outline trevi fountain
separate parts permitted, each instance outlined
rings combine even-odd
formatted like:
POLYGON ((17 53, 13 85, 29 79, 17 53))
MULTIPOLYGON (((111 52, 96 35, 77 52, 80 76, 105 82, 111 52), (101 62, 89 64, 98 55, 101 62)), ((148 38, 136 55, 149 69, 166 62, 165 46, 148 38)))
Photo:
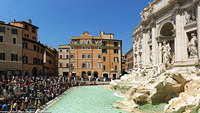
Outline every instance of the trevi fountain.
POLYGON ((124 100, 120 100, 114 107, 130 112, 134 112, 138 109, 140 104, 155 104, 166 103, 166 104, 163 110, 166 113, 196 113, 200 112, 200 51, 200 0, 153 0, 149 5, 145 7, 143 11, 140 13, 141 17, 141 21, 137 27, 133 31, 133 36, 134 66, 133 70, 129 74, 122 76, 120 80, 113 80, 110 84, 112 89, 117 90, 121 96, 124 96, 124 100))

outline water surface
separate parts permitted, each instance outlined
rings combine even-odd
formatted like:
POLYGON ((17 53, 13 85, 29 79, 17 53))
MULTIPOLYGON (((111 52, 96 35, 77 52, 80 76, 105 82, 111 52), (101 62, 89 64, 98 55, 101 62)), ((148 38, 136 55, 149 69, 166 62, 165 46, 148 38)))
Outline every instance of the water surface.
POLYGON ((106 89, 106 88, 98 86, 93 86, 95 87, 82 87, 74 88, 68 93, 64 96, 58 101, 52 105, 45 109, 45 111, 49 111, 53 113, 125 113, 127 112, 114 108, 113 105, 117 103, 115 102, 118 100, 122 100, 123 98, 118 97, 114 96, 114 91, 106 89))

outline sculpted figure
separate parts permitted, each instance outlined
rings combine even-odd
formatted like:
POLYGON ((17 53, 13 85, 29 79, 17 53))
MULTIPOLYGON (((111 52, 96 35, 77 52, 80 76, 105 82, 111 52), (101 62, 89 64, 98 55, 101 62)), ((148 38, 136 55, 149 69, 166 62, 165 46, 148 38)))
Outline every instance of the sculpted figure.
POLYGON ((162 52, 163 62, 166 66, 167 65, 171 62, 170 61, 171 56, 170 51, 171 49, 168 42, 167 44, 166 41, 163 41, 163 46, 162 46, 160 51, 162 52))
POLYGON ((192 32, 191 37, 192 37, 189 43, 188 42, 188 47, 189 57, 197 57, 197 38, 195 34, 193 33, 192 32))

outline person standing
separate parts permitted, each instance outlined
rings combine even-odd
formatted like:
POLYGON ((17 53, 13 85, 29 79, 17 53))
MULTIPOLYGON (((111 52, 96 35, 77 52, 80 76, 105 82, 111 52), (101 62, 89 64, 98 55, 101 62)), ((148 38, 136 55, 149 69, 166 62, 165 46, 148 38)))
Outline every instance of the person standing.
POLYGON ((2 103, 4 103, 2 106, 1 111, 8 111, 8 105, 6 101, 2 103))

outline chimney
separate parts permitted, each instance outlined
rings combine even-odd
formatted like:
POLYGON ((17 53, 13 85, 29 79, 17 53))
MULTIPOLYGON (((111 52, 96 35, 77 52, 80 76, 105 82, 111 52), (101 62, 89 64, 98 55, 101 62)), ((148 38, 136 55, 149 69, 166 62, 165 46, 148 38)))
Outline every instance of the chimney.
POLYGON ((13 21, 14 22, 16 22, 15 18, 13 21))
POLYGON ((31 24, 32 24, 32 20, 30 19, 28 19, 28 23, 31 24))
POLYGON ((104 35, 104 31, 100 31, 100 36, 103 36, 104 35))

